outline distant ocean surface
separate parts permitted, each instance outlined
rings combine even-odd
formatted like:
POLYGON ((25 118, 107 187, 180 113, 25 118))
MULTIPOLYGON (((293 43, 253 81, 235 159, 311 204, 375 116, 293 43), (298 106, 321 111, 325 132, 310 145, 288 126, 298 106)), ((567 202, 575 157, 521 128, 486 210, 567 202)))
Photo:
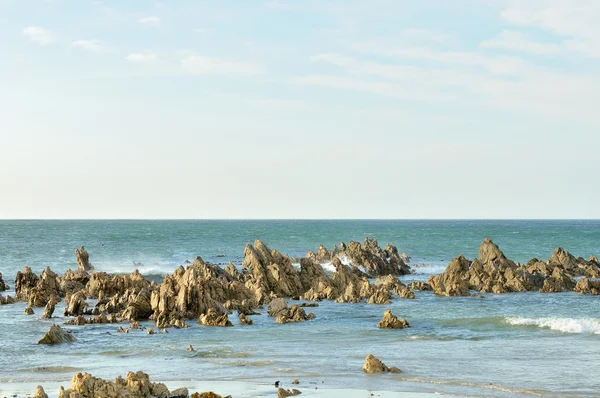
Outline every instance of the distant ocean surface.
MULTIPOLYGON (((116 325, 89 325, 71 328, 78 341, 72 344, 47 347, 35 344, 53 322, 63 323, 65 319, 37 320, 44 309, 36 308, 36 316, 23 316, 25 303, 0 306, 0 393, 3 383, 28 381, 36 382, 69 380, 76 370, 111 379, 130 370, 144 370, 154 380, 241 380, 261 382, 298 379, 321 386, 398 391, 438 392, 466 396, 600 396, 600 297, 582 296, 572 293, 549 294, 531 293, 485 295, 484 299, 436 297, 429 292, 416 292, 417 300, 395 300, 391 305, 339 304, 324 302, 312 310, 318 318, 302 324, 277 325, 265 314, 254 317, 255 326, 240 327, 233 316, 235 328, 202 328, 192 321, 188 330, 170 330, 167 335, 115 334, 116 325), (361 374, 362 363, 369 352, 405 372, 400 375, 376 377, 361 374), (411 328, 399 331, 378 330, 375 326, 387 308, 410 322, 411 328), (197 352, 185 351, 191 343, 197 352)), ((157 279, 198 255, 210 263, 241 265, 245 245, 259 239, 281 252, 300 258, 323 243, 329 250, 336 244, 373 237, 382 245, 390 242, 411 257, 410 264, 415 273, 401 278, 406 282, 425 279, 430 275, 442 272, 451 259, 463 253, 469 260, 476 256, 481 242, 489 236, 512 261, 526 262, 534 257, 546 261, 559 245, 578 257, 600 256, 600 220, 536 221, 333 220, 223 221, 188 220, 184 221, 0 221, 0 271, 12 290, 1 294, 13 294, 15 273, 28 264, 37 275, 48 265, 60 275, 69 268, 76 269, 75 249, 83 244, 90 254, 90 261, 98 271, 131 273, 138 262, 140 272, 157 279)), ((65 303, 60 303, 54 314, 61 314, 65 303)))

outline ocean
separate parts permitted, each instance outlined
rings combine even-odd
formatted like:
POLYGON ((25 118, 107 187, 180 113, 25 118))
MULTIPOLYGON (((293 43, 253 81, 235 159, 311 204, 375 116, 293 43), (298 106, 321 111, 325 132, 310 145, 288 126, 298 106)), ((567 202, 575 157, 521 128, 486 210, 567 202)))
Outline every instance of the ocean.
MULTIPOLYGON (((170 329, 168 334, 147 335, 143 330, 117 335, 117 325, 90 325, 69 327, 78 340, 70 345, 42 346, 35 344, 53 322, 63 323, 66 319, 41 320, 42 308, 34 308, 36 315, 24 316, 25 303, 0 306, 0 393, 12 383, 64 382, 65 387, 74 373, 81 370, 110 380, 131 370, 143 370, 155 381, 244 381, 255 383, 289 382, 299 378, 301 388, 343 388, 384 391, 441 393, 460 396, 505 397, 511 396, 574 397, 600 396, 600 297, 565 293, 519 293, 500 295, 483 294, 484 298, 440 297, 418 290, 415 300, 396 300, 390 305, 340 304, 325 301, 310 310, 317 318, 305 323, 279 325, 262 310, 252 326, 240 326, 233 316, 234 328, 206 328, 190 320, 191 329, 170 329), (375 355, 390 366, 400 367, 402 375, 363 375, 361 368, 367 354, 375 355), (375 327, 386 309, 409 321, 411 328, 400 330, 382 330, 375 327), (190 343, 197 351, 186 351, 190 343)), ((155 281, 197 255, 212 263, 241 265, 245 245, 259 239, 290 257, 302 257, 322 244, 331 249, 334 244, 373 237, 383 246, 389 242, 410 256, 413 273, 400 278, 405 282, 427 279, 430 275, 442 272, 451 259, 461 254, 472 260, 483 240, 489 236, 512 261, 526 262, 532 258, 547 260, 556 247, 562 247, 578 257, 600 256, 600 221, 585 220, 455 221, 413 220, 292 220, 252 221, 235 220, 121 221, 0 221, 0 271, 12 290, 1 294, 13 294, 15 273, 28 264, 37 275, 48 266, 61 275, 69 268, 76 269, 75 249, 83 244, 90 254, 90 261, 98 271, 131 273, 137 263, 139 271, 155 281)), ((61 315, 65 303, 60 303, 54 315, 61 315)))

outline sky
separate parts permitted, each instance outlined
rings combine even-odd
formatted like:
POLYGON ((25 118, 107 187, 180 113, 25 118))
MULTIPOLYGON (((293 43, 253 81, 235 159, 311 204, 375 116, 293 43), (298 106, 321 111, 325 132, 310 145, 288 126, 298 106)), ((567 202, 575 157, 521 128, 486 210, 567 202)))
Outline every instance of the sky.
POLYGON ((130 0, 0 0, 0 219, 77 218, 411 218, 600 218, 600 162, 600 0, 278 0, 272 1, 130 0))

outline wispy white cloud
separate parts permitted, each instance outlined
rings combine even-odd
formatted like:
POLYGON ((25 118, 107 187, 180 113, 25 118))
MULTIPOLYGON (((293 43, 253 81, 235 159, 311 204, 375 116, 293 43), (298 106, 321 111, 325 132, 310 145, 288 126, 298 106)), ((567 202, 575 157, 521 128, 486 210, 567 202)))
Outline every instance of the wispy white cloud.
POLYGON ((150 63, 154 62, 158 59, 158 55, 156 53, 152 52, 142 52, 138 53, 132 53, 126 56, 125 58, 128 62, 137 63, 150 63))
POLYGON ((139 19, 138 22, 144 25, 155 26, 159 25, 161 23, 161 19, 159 17, 155 16, 147 16, 149 17, 144 17, 139 19))
POLYGON ((254 63, 244 61, 228 60, 216 58, 195 55, 191 55, 182 59, 181 63, 184 70, 185 71, 190 74, 211 74, 226 75, 247 76, 258 75, 264 73, 263 69, 258 65, 254 63))
POLYGON ((55 38, 51 32, 41 27, 37 26, 30 26, 23 29, 23 34, 30 38, 33 41, 38 43, 42 45, 46 45, 51 44, 55 42, 55 38))
POLYGON ((439 33, 431 30, 425 29, 412 28, 410 29, 406 29, 400 32, 400 36, 405 39, 422 42, 441 43, 447 42, 450 38, 448 35, 439 33))
POLYGON ((110 50, 109 47, 99 40, 79 40, 72 42, 71 46, 77 48, 87 51, 98 53, 106 52, 110 50))
POLYGON ((519 31, 511 31, 505 30, 499 34, 496 38, 484 41, 480 44, 480 47, 485 48, 499 48, 511 51, 515 51, 541 55, 556 55, 565 52, 561 45, 553 43, 542 43, 531 40, 519 31))

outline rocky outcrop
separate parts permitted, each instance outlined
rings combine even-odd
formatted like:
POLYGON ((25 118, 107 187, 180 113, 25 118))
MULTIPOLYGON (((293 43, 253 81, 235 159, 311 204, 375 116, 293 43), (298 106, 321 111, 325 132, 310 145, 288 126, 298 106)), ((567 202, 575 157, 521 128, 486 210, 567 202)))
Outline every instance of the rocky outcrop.
POLYGON ((410 290, 415 291, 431 291, 432 289, 430 285, 428 283, 420 281, 414 281, 416 282, 411 282, 408 286, 410 290))
POLYGON ((29 290, 29 294, 28 301, 29 305, 37 307, 44 307, 50 300, 59 301, 61 300, 61 290, 60 279, 57 274, 52 271, 48 266, 42 273, 35 286, 29 290))
POLYGON ((336 269, 331 278, 332 284, 334 287, 334 297, 336 297, 336 302, 342 302, 355 303, 370 298, 374 292, 367 277, 356 272, 348 266, 342 263, 338 257, 334 257, 332 263, 336 269))
POLYGON ((14 304, 16 300, 13 297, 9 296, 3 297, 5 296, 0 295, 0 305, 14 304))
POLYGON ((404 275, 410 273, 410 269, 398 252, 396 247, 388 243, 384 250, 379 246, 376 239, 366 237, 362 245, 358 242, 350 242, 347 246, 342 242, 339 249, 336 246, 332 251, 328 251, 323 245, 320 245, 317 254, 311 251, 307 253, 306 257, 318 263, 331 262, 334 257, 344 255, 348 257, 354 267, 362 267, 370 277, 384 276, 389 274, 394 275, 404 275))
POLYGON ((85 301, 86 299, 85 293, 82 291, 80 291, 70 296, 67 296, 66 301, 67 304, 64 311, 64 316, 78 316, 84 314, 85 310, 89 307, 89 304, 85 301))
POLYGON ((121 314, 121 318, 128 321, 132 321, 148 319, 154 313, 151 303, 151 298, 152 292, 147 286, 138 291, 131 289, 127 290, 125 295, 126 299, 126 308, 121 314))
POLYGON ((206 314, 201 314, 197 322, 201 325, 206 326, 211 326, 230 327, 234 325, 229 321, 227 313, 222 314, 218 314, 214 309, 210 308, 206 314))
POLYGON ((53 312, 54 314, 56 303, 57 305, 56 301, 51 299, 52 300, 49 300, 45 307, 44 312, 42 316, 42 319, 48 319, 52 318, 53 312))
POLYGON ((278 298, 273 300, 269 303, 268 310, 268 315, 276 318, 276 323, 285 324, 285 323, 302 322, 314 319, 315 315, 312 313, 306 314, 305 310, 301 307, 297 305, 293 305, 289 308, 284 298, 278 298))
POLYGON ((118 322, 117 318, 116 318, 115 314, 111 314, 107 316, 105 313, 99 315, 94 317, 89 317, 87 318, 82 315, 77 316, 77 318, 69 320, 65 324, 69 325, 73 325, 82 326, 86 324, 113 324, 118 322))
POLYGON ((2 277, 2 273, 0 271, 0 292, 5 291, 9 289, 9 286, 5 284, 5 283, 2 277))
POLYGON ((375 288, 372 295, 371 295, 367 301, 368 304, 387 304, 391 303, 392 295, 389 290, 386 289, 382 287, 378 287, 380 288, 375 288))
POLYGON ((253 323, 252 319, 242 313, 239 313, 238 316, 239 321, 241 325, 252 325, 253 323))
POLYGON ((544 280, 542 288, 541 287, 540 292, 545 293, 549 293, 566 292, 573 291, 577 284, 573 278, 569 274, 566 269, 555 267, 552 273, 552 275, 544 280))
POLYGON ((60 281, 60 289, 63 294, 73 293, 84 289, 90 279, 90 276, 88 272, 80 270, 73 271, 69 269, 64 274, 60 281))
POLYGON ((370 374, 379 373, 401 373, 401 370, 395 367, 390 368, 377 358, 370 354, 366 358, 362 369, 366 373, 370 374))
POLYGON ((129 371, 124 380, 120 375, 112 382, 97 378, 87 373, 78 373, 73 376, 69 389, 67 390, 61 388, 59 398, 79 397, 82 398, 125 398, 160 397, 168 397, 172 395, 163 383, 151 383, 147 374, 139 371, 135 373, 129 371))
POLYGON ((578 281, 574 289, 577 292, 581 294, 600 295, 600 280, 591 280, 588 278, 583 278, 578 281))
POLYGON ((375 287, 381 287, 389 291, 390 290, 397 294, 399 298, 406 299, 415 299, 415 296, 413 292, 395 276, 391 275, 386 276, 377 278, 375 282, 375 287))
POLYGON ((92 265, 89 261, 89 255, 87 251, 84 247, 84 246, 79 247, 81 248, 76 249, 75 253, 78 266, 78 269, 84 271, 88 271, 93 270, 93 266, 92 265))
POLYGON ((111 276, 104 272, 96 272, 92 274, 89 281, 86 285, 86 295, 90 298, 108 297, 116 295, 123 295, 126 291, 130 290, 130 292, 138 292, 146 288, 147 289, 151 289, 151 284, 144 276, 140 274, 138 270, 134 270, 130 275, 119 275, 111 276))
POLYGON ((470 262, 462 255, 457 258, 453 259, 444 272, 439 275, 431 276, 427 281, 427 283, 432 289, 436 295, 445 296, 470 296, 469 285, 466 279, 468 277, 470 262))
POLYGON ((34 313, 33 309, 29 306, 27 306, 24 311, 24 314, 27 315, 34 315, 34 313))
POLYGON ((39 279, 37 275, 33 273, 30 267, 25 266, 22 272, 18 271, 16 276, 15 283, 15 296, 16 300, 21 301, 29 301, 30 291, 36 286, 39 279))
POLYGON ((49 329, 47 333, 43 336, 41 340, 39 340, 38 344, 57 344, 76 341, 76 338, 56 324, 53 324, 49 329))
POLYGON ((160 287, 154 290, 151 295, 151 307, 153 311, 152 319, 157 319, 162 318, 168 323, 179 320, 196 318, 203 314, 207 314, 211 308, 217 315, 222 315, 227 313, 224 305, 218 302, 211 297, 209 290, 209 286, 210 282, 200 277, 196 268, 190 266, 186 269, 180 267, 171 275, 166 275, 160 287))
POLYGON ((298 274, 294 268, 289 257, 281 254, 276 250, 270 250, 261 240, 256 240, 253 246, 247 245, 244 252, 244 260, 242 265, 248 272, 250 276, 246 283, 246 287, 257 292, 262 297, 256 297, 258 303, 265 302, 271 294, 277 297, 298 297, 302 295, 303 291, 303 287, 298 274))
POLYGON ((377 325, 378 328, 393 329, 403 329, 409 327, 409 323, 404 319, 400 319, 391 312, 391 310, 385 311, 382 319, 377 325))
POLYGON ((48 398, 48 396, 45 391, 41 385, 36 386, 36 390, 33 396, 33 398, 48 398))
POLYGON ((304 292, 303 296, 305 300, 318 301, 325 299, 335 299, 335 289, 331 279, 325 272, 322 266, 310 258, 301 258, 300 263, 301 268, 300 271, 299 276, 304 292))

